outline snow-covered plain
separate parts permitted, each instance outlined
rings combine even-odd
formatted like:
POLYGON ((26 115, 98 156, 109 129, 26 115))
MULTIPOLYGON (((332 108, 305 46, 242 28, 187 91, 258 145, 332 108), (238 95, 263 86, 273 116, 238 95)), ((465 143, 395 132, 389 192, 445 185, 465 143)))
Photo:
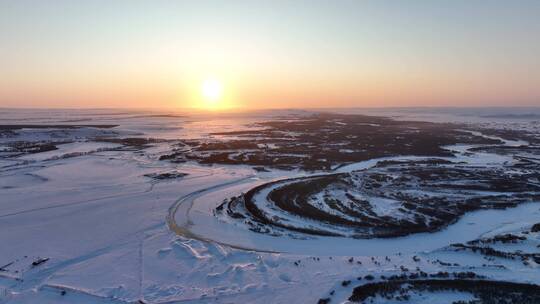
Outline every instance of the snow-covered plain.
MULTIPOLYGON (((330 298, 332 303, 346 303, 354 287, 361 283, 357 277, 400 274, 418 268, 429 273, 444 271, 474 271, 491 279, 540 283, 538 264, 497 258, 489 260, 477 253, 447 249, 450 244, 503 233, 525 230, 540 221, 540 203, 532 203, 505 210, 483 210, 468 214, 445 230, 398 238, 361 240, 335 237, 291 236, 275 237, 254 232, 214 216, 214 209, 222 200, 246 191, 256 185, 280 179, 310 175, 306 172, 272 170, 261 172, 242 165, 200 165, 192 162, 174 163, 158 160, 162 152, 173 149, 178 139, 203 137, 214 131, 246 129, 252 123, 273 117, 304 112, 264 112, 219 116, 212 115, 100 110, 76 111, 44 111, 1 110, 0 124, 114 124, 120 126, 108 129, 86 127, 53 134, 47 129, 22 129, 0 138, 0 147, 17 140, 30 141, 51 140, 61 142, 56 150, 20 156, 0 151, 0 303, 314 303, 323 298, 330 298), (117 143, 94 141, 95 137, 106 136, 163 139, 144 149, 127 148, 117 143), (183 177, 159 180, 147 175, 171 172, 188 173, 183 177), (354 283, 344 285, 348 279, 354 283)), ((449 147, 464 155, 459 161, 489 164, 507 161, 509 157, 487 153, 467 154, 466 147, 449 147)), ((378 161, 372 160, 338 168, 338 173, 372 167, 378 161)), ((448 294, 445 299, 468 299, 469 295, 448 294)), ((530 234, 533 243, 539 240, 538 234, 530 234)), ((414 299, 435 303, 419 295, 414 299)), ((386 303, 378 298, 376 303, 386 303)), ((531 251, 539 248, 528 246, 531 251)))

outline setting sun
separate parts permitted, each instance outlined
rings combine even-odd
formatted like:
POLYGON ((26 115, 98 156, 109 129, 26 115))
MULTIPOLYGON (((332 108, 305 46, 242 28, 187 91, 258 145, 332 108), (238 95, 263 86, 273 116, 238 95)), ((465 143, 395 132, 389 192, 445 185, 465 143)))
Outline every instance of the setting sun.
POLYGON ((223 92, 223 87, 222 83, 218 80, 214 78, 209 78, 204 80, 201 86, 201 92, 207 106, 212 107, 218 106, 218 105, 222 98, 223 92))

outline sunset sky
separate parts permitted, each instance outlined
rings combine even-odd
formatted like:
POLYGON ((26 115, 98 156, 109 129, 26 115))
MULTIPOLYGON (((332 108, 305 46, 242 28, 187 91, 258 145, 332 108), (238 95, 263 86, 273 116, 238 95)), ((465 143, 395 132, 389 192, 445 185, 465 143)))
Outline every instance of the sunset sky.
POLYGON ((1 0, 0 7, 0 107, 126 107, 163 108, 216 107, 275 108, 308 107, 461 106, 540 106, 540 1, 436 1, 344 1, 289 0, 247 1, 91 1, 1 0))

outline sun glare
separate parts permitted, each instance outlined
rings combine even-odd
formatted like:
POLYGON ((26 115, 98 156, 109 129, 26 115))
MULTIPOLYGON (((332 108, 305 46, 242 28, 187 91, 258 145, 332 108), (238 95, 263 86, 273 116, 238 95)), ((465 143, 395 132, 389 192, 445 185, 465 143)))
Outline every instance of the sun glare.
POLYGON ((207 107, 218 107, 223 95, 223 87, 222 83, 218 80, 214 78, 208 78, 203 81, 201 88, 201 92, 204 99, 207 107))

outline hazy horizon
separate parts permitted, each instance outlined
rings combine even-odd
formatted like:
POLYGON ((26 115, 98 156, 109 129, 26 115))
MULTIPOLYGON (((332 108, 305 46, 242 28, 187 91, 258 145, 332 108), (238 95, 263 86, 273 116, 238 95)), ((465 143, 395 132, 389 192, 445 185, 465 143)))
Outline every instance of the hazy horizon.
POLYGON ((240 109, 419 107, 485 107, 502 106, 539 107, 540 101, 540 2, 530 0, 516 1, 406 1, 271 1, 89 1, 85 2, 21 0, 0 2, 0 38, 2 42, 0 61, 3 71, 0 77, 0 108, 148 108, 157 109, 200 108, 218 110, 233 108, 240 109))

